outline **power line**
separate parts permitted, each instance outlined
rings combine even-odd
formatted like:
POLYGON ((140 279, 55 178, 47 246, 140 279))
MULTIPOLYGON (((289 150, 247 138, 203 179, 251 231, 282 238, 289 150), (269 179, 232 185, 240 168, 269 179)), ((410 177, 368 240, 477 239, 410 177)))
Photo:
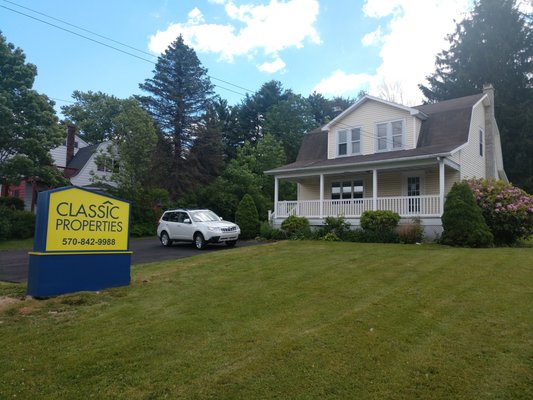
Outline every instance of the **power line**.
MULTIPOLYGON (((95 39, 89 37, 76 32, 28 14, 5 6, 0 5, 0 7, 10 11, 24 16, 77 36, 122 53, 152 64, 156 66, 156 62, 145 58, 95 39)), ((0 0, 8 3, 54 20, 104 39, 152 57, 157 57, 149 53, 134 47, 115 40, 78 26, 65 21, 18 4, 8 0, 0 0)), ((213 76, 211 75, 207 75, 212 79, 245 91, 250 93, 254 93, 254 91, 213 76)), ((214 86, 245 97, 246 94, 218 85, 214 84, 214 86)))
POLYGON ((95 32, 76 25, 55 17, 24 6, 8 0, 1 0, 8 3, 37 14, 62 23, 69 26, 73 27, 77 29, 91 34, 101 38, 112 42, 147 55, 151 57, 158 57, 154 55, 143 50, 139 49, 106 36, 99 34, 95 32))

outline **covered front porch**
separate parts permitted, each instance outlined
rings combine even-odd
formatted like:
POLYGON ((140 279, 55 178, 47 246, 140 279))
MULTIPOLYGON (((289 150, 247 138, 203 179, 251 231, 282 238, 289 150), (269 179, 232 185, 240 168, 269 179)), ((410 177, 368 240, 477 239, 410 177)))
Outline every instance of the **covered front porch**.
POLYGON ((385 166, 379 168, 365 169, 361 166, 343 170, 322 171, 314 174, 308 173, 275 175, 275 195, 274 210, 270 216, 273 223, 278 226, 289 216, 294 215, 308 218, 312 225, 321 225, 326 216, 342 216, 355 226, 359 225, 359 219, 365 211, 378 210, 388 210, 398 213, 402 219, 420 218, 427 225, 441 225, 440 218, 443 212, 444 200, 453 183, 460 179, 459 166, 448 159, 440 158, 385 166), (279 182, 283 178, 297 183, 297 200, 279 200, 279 182))

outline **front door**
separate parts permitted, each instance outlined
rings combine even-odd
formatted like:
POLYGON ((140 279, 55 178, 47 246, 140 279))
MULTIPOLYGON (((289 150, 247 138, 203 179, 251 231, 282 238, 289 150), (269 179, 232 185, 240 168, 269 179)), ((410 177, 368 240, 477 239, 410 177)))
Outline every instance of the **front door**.
POLYGON ((420 176, 416 176, 412 177, 407 177, 407 196, 416 198, 408 198, 408 209, 409 213, 418 214, 420 211, 420 199, 421 191, 420 176))

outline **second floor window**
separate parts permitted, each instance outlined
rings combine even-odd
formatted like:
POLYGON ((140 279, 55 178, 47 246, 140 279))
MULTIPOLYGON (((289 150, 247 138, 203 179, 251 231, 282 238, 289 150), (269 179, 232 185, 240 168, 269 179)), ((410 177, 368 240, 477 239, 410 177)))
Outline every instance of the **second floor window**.
POLYGON ((97 171, 106 172, 118 172, 119 168, 119 163, 116 161, 112 159, 102 159, 104 160, 99 160, 96 162, 97 166, 97 171))
POLYGON ((404 145, 404 133, 403 120, 395 121, 381 123, 376 125, 376 151, 383 151, 398 150, 403 149, 404 145))
POLYGON ((361 154, 361 128, 353 128, 351 129, 346 129, 338 131, 337 134, 338 142, 337 155, 340 156, 354 155, 361 154))

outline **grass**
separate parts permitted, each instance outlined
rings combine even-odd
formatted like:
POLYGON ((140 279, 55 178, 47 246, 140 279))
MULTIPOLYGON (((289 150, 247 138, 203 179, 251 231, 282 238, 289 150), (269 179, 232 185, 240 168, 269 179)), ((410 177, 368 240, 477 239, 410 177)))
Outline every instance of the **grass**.
POLYGON ((33 238, 29 238, 29 239, 20 240, 16 240, 0 241, 0 251, 17 250, 28 250, 33 248, 33 238))
MULTIPOLYGON (((78 399, 99 398, 134 399, 180 398, 195 399, 336 399, 341 398, 382 399, 533 399, 533 248, 459 249, 430 245, 376 245, 328 242, 282 242, 213 253, 187 259, 133 267, 131 287, 61 296, 41 301, 27 299, 6 305, 0 313, 0 398, 78 399)), ((23 299, 25 287, 21 285, 0 284, 0 296, 23 299)))

